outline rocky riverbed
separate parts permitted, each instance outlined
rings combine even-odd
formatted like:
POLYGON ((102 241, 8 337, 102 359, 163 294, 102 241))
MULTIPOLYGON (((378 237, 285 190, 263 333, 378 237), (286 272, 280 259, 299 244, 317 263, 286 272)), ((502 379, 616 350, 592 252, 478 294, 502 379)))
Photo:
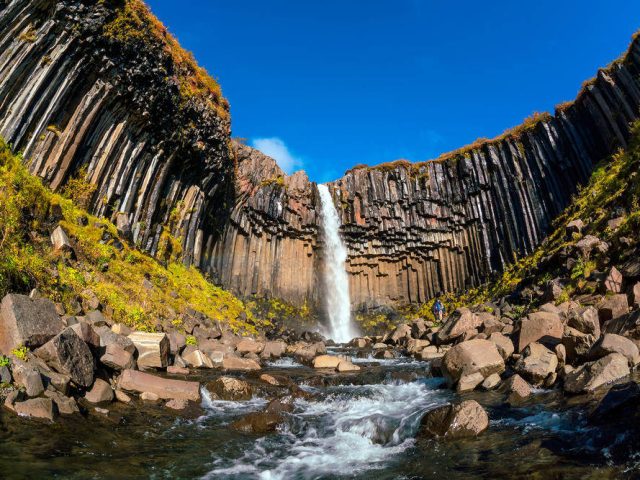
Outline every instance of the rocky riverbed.
POLYGON ((631 369, 638 360, 637 350, 619 352, 604 332, 583 357, 560 356, 561 346, 576 335, 571 329, 587 310, 570 306, 545 307, 516 322, 520 334, 512 338, 506 304, 501 315, 486 315, 467 309, 456 310, 441 327, 418 320, 381 337, 355 339, 348 345, 335 345, 310 332, 299 335, 289 332, 278 341, 238 336, 195 314, 190 337, 175 331, 161 333, 131 332, 94 310, 75 317, 57 314, 55 305, 47 300, 11 294, 2 301, 3 340, 20 335, 26 347, 13 347, 2 370, 6 399, 0 418, 0 440, 4 446, 0 461, 4 478, 46 477, 75 478, 416 478, 518 478, 540 474, 564 478, 633 478, 637 460, 635 420, 640 392, 631 369), (29 330, 45 313, 58 322, 58 332, 37 336, 29 330), (550 318, 563 324, 562 333, 555 337, 550 318), (544 333, 524 346, 525 332, 544 333), (527 321, 546 326, 543 330, 528 329, 527 321), (186 345, 186 338, 196 338, 196 345, 186 345))

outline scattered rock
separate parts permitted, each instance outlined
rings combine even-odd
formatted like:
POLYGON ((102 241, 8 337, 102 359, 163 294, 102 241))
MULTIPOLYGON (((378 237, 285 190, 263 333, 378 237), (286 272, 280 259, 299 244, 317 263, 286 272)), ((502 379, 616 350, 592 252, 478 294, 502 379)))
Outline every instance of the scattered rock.
POLYGON ((422 420, 419 435, 426 437, 460 438, 477 436, 489 427, 489 419, 487 413, 475 400, 467 400, 457 404, 450 404, 438 407, 426 413, 422 420))
POLYGON ((559 343, 563 335, 564 329, 564 325, 560 315, 552 313, 539 311, 539 312, 530 313, 521 323, 520 332, 516 351, 520 352, 528 345, 533 342, 537 342, 554 347, 559 343))
POLYGON ((461 377, 471 375, 478 372, 485 378, 494 373, 502 373, 505 368, 505 364, 494 343, 488 340, 474 339, 458 344, 453 347, 444 355, 442 363, 443 374, 450 384, 454 384, 458 382, 461 377))
POLYGON ((125 350, 117 343, 113 343, 106 346, 105 353, 100 358, 101 363, 115 370, 120 371, 126 369, 135 368, 135 360, 133 355, 129 352, 125 350))
POLYGON ((142 392, 140 396, 140 399, 144 401, 151 402, 158 402, 159 398, 160 397, 156 394, 152 392, 142 392))
POLYGON ((206 384, 208 391, 217 398, 223 400, 230 400, 235 401, 250 400, 253 395, 253 390, 250 384, 245 381, 232 377, 226 376, 222 376, 206 384))
POLYGON ((49 398, 44 398, 35 398, 26 400, 21 402, 17 402, 13 404, 13 408, 16 414, 20 416, 45 419, 51 421, 53 421, 55 417, 55 413, 53 401, 49 398))
POLYGON ((109 383, 101 379, 96 379, 91 389, 86 393, 84 398, 89 402, 95 404, 111 402, 114 396, 112 387, 109 383))
POLYGON ((511 339, 505 335, 499 332, 494 332, 489 336, 488 340, 495 344, 500 354, 504 360, 508 359, 514 352, 514 347, 513 343, 511 339))
POLYGON ((132 399, 129 395, 122 391, 123 390, 116 389, 115 392, 115 397, 119 402, 126 403, 130 403, 132 399))
POLYGON ((565 374, 564 387, 565 391, 571 393, 589 393, 604 385, 608 384, 625 377, 630 374, 627 358, 618 353, 612 353, 596 361, 584 364, 569 373, 565 374))
POLYGON ((495 373, 490 375, 482 382, 482 388, 485 390, 491 390, 498 386, 501 382, 501 378, 499 374, 495 373))
POLYGON ((57 226, 51 234, 50 238, 54 251, 73 252, 73 248, 69 239, 65 231, 61 226, 57 226))
POLYGON ((442 328, 437 332, 438 343, 450 343, 457 339, 467 332, 476 329, 482 325, 481 319, 467 308, 460 308, 455 310, 442 326, 442 328))
POLYGON ((602 324, 607 321, 618 318, 628 313, 629 306, 627 296, 624 294, 616 294, 604 298, 598 308, 598 313, 600 324, 602 324))
POLYGON ((229 356, 225 355, 222 363, 222 367, 226 370, 234 370, 245 371, 260 370, 261 368, 260 364, 256 360, 237 357, 235 356, 229 356))
POLYGON ((590 359, 595 360, 603 357, 612 353, 618 353, 626 357, 629 363, 632 367, 640 363, 640 353, 636 344, 632 341, 622 336, 614 334, 604 334, 592 347, 588 355, 590 359))
POLYGON ((76 401, 74 398, 65 396, 56 390, 51 389, 47 389, 44 393, 46 397, 51 399, 56 406, 59 413, 65 415, 70 415, 74 413, 78 413, 79 409, 76 401))
POLYGON ((567 325, 570 327, 574 328, 583 333, 592 335, 597 339, 600 335, 600 323, 597 310, 593 306, 589 306, 570 310, 567 325))
POLYGON ((186 409, 188 405, 188 401, 184 399, 173 399, 168 401, 165 405, 165 407, 166 407, 173 410, 178 410, 178 411, 186 409))
POLYGON ((354 364, 350 361, 345 360, 341 360, 337 367, 338 372, 348 372, 359 371, 360 367, 359 366, 354 364))
POLYGON ((313 367, 320 369, 336 369, 342 360, 340 357, 329 355, 320 355, 313 360, 313 367))
POLYGON ((278 414, 262 412, 253 412, 234 422, 229 426, 233 429, 245 433, 262 434, 274 432, 282 421, 282 417, 278 414))
POLYGON ((32 299, 28 296, 15 294, 8 294, 2 300, 0 308, 0 352, 6 355, 10 354, 12 350, 24 345, 30 348, 35 348, 44 344, 59 333, 65 327, 56 311, 55 304, 49 300, 40 298, 32 299))
POLYGON ((281 385, 279 381, 274 377, 271 375, 267 374, 263 374, 261 375, 260 375, 259 379, 264 382, 274 386, 279 386, 281 385))
POLYGON ((503 393, 508 394, 507 403, 514 405, 521 403, 531 396, 532 392, 531 386, 521 377, 517 373, 504 381, 499 390, 503 393))
POLYGON ((36 369, 21 362, 13 362, 13 375, 15 383, 24 389, 28 397, 36 397, 42 394, 44 390, 44 387, 40 373, 36 369))
POLYGON ((268 341, 264 343, 264 347, 260 355, 263 358, 267 359, 271 359, 280 358, 286 352, 287 344, 283 341, 268 341))
POLYGON ((196 349, 190 350, 185 349, 182 355, 182 358, 189 367, 194 368, 214 368, 214 364, 212 359, 207 355, 200 350, 196 349))
POLYGON ((397 345, 401 343, 410 339, 412 334, 412 330, 410 325, 404 324, 399 326, 394 330, 389 338, 392 343, 397 345))
POLYGON ((118 387, 125 391, 130 391, 139 393, 150 392, 157 394, 161 398, 166 400, 175 399, 184 399, 196 402, 200 400, 199 382, 196 382, 162 378, 151 374, 139 371, 127 369, 123 371, 118 381, 118 387))
POLYGON ((88 346, 76 333, 72 328, 68 327, 34 352, 35 354, 44 360, 54 369, 58 372, 69 375, 72 381, 77 385, 84 387, 89 387, 93 383, 95 364, 93 356, 88 346))
POLYGON ((604 283, 605 289, 610 292, 615 293, 621 293, 623 286, 623 277, 619 270, 615 266, 611 268, 611 269, 604 283))
POLYGON ((128 337, 133 343, 137 351, 137 366, 142 369, 151 368, 165 368, 168 364, 168 357, 170 349, 169 339, 165 333, 132 332, 128 337))
POLYGON ((168 374, 177 375, 188 375, 190 372, 188 368, 177 366, 173 365, 175 366, 168 366, 167 368, 167 372, 168 374))
POLYGON ((252 353, 256 354, 260 354, 263 350, 265 346, 264 342, 259 342, 249 338, 243 338, 236 346, 236 351, 241 354, 252 353))
POLYGON ((534 385, 538 386, 542 385, 549 376, 555 372, 558 364, 558 360, 554 352, 551 351, 541 344, 537 343, 530 343, 524 350, 521 357, 515 365, 515 370, 522 376, 528 380, 534 385))

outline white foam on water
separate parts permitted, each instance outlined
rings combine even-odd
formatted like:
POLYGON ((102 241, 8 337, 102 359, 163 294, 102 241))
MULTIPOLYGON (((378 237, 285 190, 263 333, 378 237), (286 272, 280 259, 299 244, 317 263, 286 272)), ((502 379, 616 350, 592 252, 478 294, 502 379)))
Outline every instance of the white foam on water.
POLYGON ((245 401, 237 401, 213 400, 208 390, 204 386, 200 388, 202 400, 201 405, 207 414, 199 418, 200 421, 213 416, 221 417, 256 411, 261 409, 268 403, 265 399, 258 397, 253 397, 252 399, 245 401))
POLYGON ((298 362, 296 362, 293 358, 287 357, 283 357, 276 360, 267 362, 267 366, 271 367, 284 368, 301 368, 305 366, 298 362))
POLYGON ((327 185, 317 184, 321 202, 321 217, 324 236, 324 281, 327 311, 329 318, 329 327, 328 336, 338 343, 346 343, 358 335, 351 321, 351 311, 348 276, 345 267, 347 256, 346 248, 340 236, 340 220, 327 185))
POLYGON ((370 354, 364 358, 352 356, 351 359, 352 363, 358 364, 375 363, 379 364, 383 366, 390 366, 403 367, 410 366, 421 367, 425 367, 430 363, 425 361, 420 360, 416 360, 410 357, 405 357, 403 356, 391 359, 377 359, 370 354))
POLYGON ((203 478, 257 478, 268 480, 316 478, 325 475, 347 472, 351 474, 382 467, 414 444, 414 437, 424 412, 445 402, 451 393, 433 389, 423 381, 401 384, 395 383, 358 386, 342 386, 329 388, 329 395, 320 401, 297 400, 294 412, 285 427, 277 434, 258 439, 252 448, 237 459, 218 459, 212 471, 203 478))

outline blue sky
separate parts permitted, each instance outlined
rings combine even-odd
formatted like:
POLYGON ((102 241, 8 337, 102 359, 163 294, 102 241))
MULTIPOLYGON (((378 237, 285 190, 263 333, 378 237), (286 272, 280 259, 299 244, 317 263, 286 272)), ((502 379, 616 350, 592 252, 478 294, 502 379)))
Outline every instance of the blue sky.
POLYGON ((275 157, 287 171, 305 168, 312 180, 323 182, 337 178, 354 165, 364 163, 371 165, 400 158, 416 161, 430 159, 481 137, 494 137, 535 111, 553 111, 554 105, 574 98, 582 82, 625 50, 633 32, 640 28, 640 9, 636 0, 537 0, 533 2, 502 1, 353 0, 297 1, 271 0, 148 0, 153 11, 179 40, 218 81, 231 104, 233 133, 275 157))

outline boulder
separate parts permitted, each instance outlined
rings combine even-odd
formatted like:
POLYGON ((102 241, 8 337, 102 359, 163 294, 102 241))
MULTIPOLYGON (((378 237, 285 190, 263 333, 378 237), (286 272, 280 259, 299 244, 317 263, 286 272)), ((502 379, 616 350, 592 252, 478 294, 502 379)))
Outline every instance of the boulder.
POLYGON ((178 354, 186 345, 186 336, 180 333, 175 331, 170 331, 167 335, 169 341, 170 353, 174 355, 178 354))
POLYGON ((441 437, 457 439, 458 438, 473 437, 478 435, 488 428, 489 420, 487 413, 475 400, 467 400, 457 404, 447 404, 427 412, 421 421, 419 435, 423 437, 441 437))
POLYGON ((597 339, 600 335, 600 323, 597 309, 591 305, 587 307, 580 307, 576 309, 571 309, 568 314, 568 318, 567 325, 583 333, 592 335, 597 339))
POLYGON ((252 353, 256 354, 260 354, 263 350, 265 346, 264 342, 256 341, 250 338, 243 338, 236 346, 236 351, 241 354, 252 353))
POLYGON ((589 416, 589 423, 597 425, 603 425, 608 426, 613 423, 622 423, 636 425, 638 416, 640 412, 638 408, 640 404, 640 385, 633 381, 626 383, 612 386, 589 416))
POLYGON ((315 356, 326 353, 326 348, 323 342, 318 342, 311 344, 304 342, 297 342, 287 346, 286 353, 294 356, 304 361, 311 361, 315 356))
POLYGON ((478 372, 485 378, 494 373, 502 373, 505 368, 505 364, 494 343, 488 340, 474 339, 456 345, 446 352, 443 358, 442 365, 443 374, 450 384, 455 384, 464 376, 471 375, 478 372))
POLYGON ((618 269, 614 265, 611 269, 605 280, 604 284, 606 291, 618 294, 622 291, 624 281, 623 276, 618 269))
POLYGON ((140 399, 144 401, 156 403, 160 399, 158 395, 152 392, 144 392, 140 394, 140 399))
POLYGON ((182 354, 182 358, 187 365, 192 368, 214 368, 214 364, 212 359, 206 354, 200 350, 195 348, 191 349, 188 346, 182 354))
POLYGON ((359 371, 360 367, 347 360, 341 360, 337 367, 338 372, 350 372, 359 371))
POLYGON ((426 361, 432 360, 438 358, 442 358, 446 352, 434 345, 431 345, 424 348, 420 353, 419 358, 426 361))
POLYGON ((186 409, 188 405, 188 401, 184 399, 170 399, 165 405, 165 407, 174 410, 178 410, 178 411, 186 409))
POLYGON ((608 249, 608 245, 607 243, 592 235, 586 235, 580 240, 575 244, 575 248, 580 254, 583 258, 588 258, 594 250, 603 253, 605 253, 608 249))
POLYGON ((333 369, 337 368, 340 363, 343 359, 339 357, 330 355, 321 355, 313 359, 313 367, 320 369, 333 369))
POLYGON ((636 344, 632 341, 622 336, 614 334, 604 334, 593 346, 588 353, 588 357, 593 360, 596 360, 612 353, 618 353, 626 357, 629 363, 632 367, 640 363, 640 353, 636 344))
POLYGON ((46 397, 51 399, 56 406, 59 413, 65 415, 70 415, 74 413, 78 413, 79 409, 76 401, 74 398, 66 396, 56 390, 52 389, 47 389, 44 393, 46 397))
POLYGON ((430 345, 430 343, 428 340, 416 339, 409 339, 407 342, 406 349, 407 353, 412 354, 418 354, 426 347, 430 345))
POLYGON ((571 221, 566 225, 566 232, 568 236, 570 236, 575 233, 581 233, 584 227, 584 222, 580 219, 576 219, 571 221))
POLYGON ((243 358, 238 357, 229 355, 225 355, 222 363, 222 367, 226 370, 250 371, 255 370, 260 370, 261 368, 260 364, 256 360, 243 358))
POLYGON ((168 364, 168 358, 170 350, 170 344, 167 335, 163 333, 133 332, 128 337, 133 343, 137 351, 137 364, 140 369, 155 368, 165 368, 168 364))
POLYGON ((513 343, 511 339, 505 335, 499 332, 493 332, 488 338, 488 340, 495 344, 500 354, 505 361, 514 353, 514 347, 513 343))
POLYGON ((541 344, 537 343, 530 343, 524 350, 521 357, 515 365, 515 370, 523 377, 528 380, 534 385, 538 386, 542 385, 547 378, 556 371, 558 364, 557 356, 551 351, 541 344))
POLYGON ((456 385, 456 391, 460 393, 474 390, 477 386, 482 384, 484 380, 483 374, 479 372, 475 372, 467 375, 462 375, 458 381, 456 385))
POLYGON ((13 363, 13 376, 16 384, 24 389, 28 397, 36 397, 42 394, 44 390, 41 374, 34 368, 20 361, 13 363))
POLYGON ((115 397, 119 402, 126 403, 130 403, 132 399, 129 395, 122 391, 116 388, 115 393, 115 397))
POLYGON ((509 404, 516 405, 522 402, 532 395, 532 391, 531 387, 519 374, 515 374, 503 382, 499 389, 500 392, 508 394, 507 401, 509 404))
POLYGON ((13 404, 14 411, 17 415, 25 417, 38 418, 53 421, 55 417, 55 411, 53 401, 49 398, 34 398, 19 402, 13 404))
POLYGON ((604 298, 598 307, 598 313, 600 324, 602 324, 610 320, 618 318, 628 313, 629 308, 627 295, 623 294, 615 294, 604 298))
POLYGON ((567 326, 565 328, 562 340, 562 345, 564 346, 566 354, 566 361, 573 363, 582 358, 587 354, 597 339, 591 334, 586 334, 581 332, 576 329, 567 326))
POLYGON ((116 343, 114 343, 107 345, 105 352, 100 358, 101 363, 117 371, 134 368, 136 363, 133 355, 116 343))
POLYGON ((163 378, 143 372, 129 369, 123 371, 118 380, 118 387, 125 391, 141 393, 146 392, 150 392, 155 393, 158 397, 167 400, 174 399, 181 399, 190 400, 196 402, 200 400, 200 386, 198 382, 187 381, 163 378))
POLYGON ((50 238, 54 251, 73 252, 73 248, 69 239, 65 231, 61 226, 57 226, 51 234, 50 238))
POLYGON ((474 330, 482 325, 481 319, 467 308, 459 308, 454 311, 444 323, 437 334, 438 343, 450 343, 462 336, 466 332, 474 330))
POLYGON ((612 353, 593 362, 586 363, 566 374, 564 382, 564 390, 569 393, 590 393, 602 386, 611 383, 627 376, 630 374, 627 358, 618 353, 612 353))
POLYGON ((500 375, 496 373, 496 374, 489 375, 482 383, 482 388, 485 390, 491 390, 498 386, 500 384, 501 380, 501 379, 500 375))
POLYGON ((279 415, 274 413, 258 412, 253 412, 232 423, 230 426, 233 430, 239 431, 245 433, 262 434, 274 432, 282 421, 282 417, 279 415))
POLYGON ((280 358, 286 351, 287 346, 286 342, 282 341, 268 341, 264 343, 264 348, 260 354, 261 358, 270 359, 280 358))
POLYGON ((404 324, 399 326, 394 330, 389 338, 392 344, 398 345, 410 339, 412 335, 412 329, 410 325, 404 324))
POLYGON ((174 365, 172 366, 168 366, 167 369, 167 374, 176 375, 188 375, 190 372, 188 368, 187 368, 174 365))
POLYGON ((0 307, 0 352, 8 356, 13 350, 21 346, 35 348, 44 344, 59 333, 64 327, 63 323, 56 310, 55 304, 49 300, 40 298, 31 298, 25 295, 9 294, 2 299, 0 307))
POLYGON ((95 364, 93 356, 88 346, 76 333, 72 328, 68 327, 35 351, 35 354, 42 359, 57 372, 68 375, 75 384, 82 387, 88 387, 93 384, 95 364))
POLYGON ((136 348, 131 339, 125 336, 114 333, 107 325, 102 325, 100 326, 94 326, 93 329, 100 339, 100 348, 105 348, 112 343, 116 343, 120 346, 125 350, 133 354, 136 352, 136 348))
POLYGON ((222 376, 206 384, 207 390, 216 398, 222 400, 237 401, 250 400, 253 395, 253 390, 251 386, 248 382, 232 377, 226 376, 222 376))
POLYGON ((127 336, 131 334, 133 332, 131 328, 121 323, 117 323, 111 326, 111 330, 115 333, 119 335, 127 336))
POLYGON ((74 324, 69 327, 76 333, 77 336, 91 348, 95 350, 96 349, 100 348, 100 336, 96 332, 91 325, 84 321, 80 321, 74 324))
POLYGON ((563 335, 564 329, 564 325, 560 315, 554 313, 538 311, 530 314, 521 322, 520 331, 517 346, 517 351, 520 352, 528 345, 533 342, 537 342, 553 346, 559 343, 563 335))
POLYGON ((111 402, 114 396, 113 389, 109 383, 101 379, 96 379, 91 389, 87 391, 84 398, 89 402, 95 404, 111 402))
MULTIPOLYGON (((428 332, 428 328, 426 323, 423 319, 419 319, 413 321, 410 326, 411 326, 411 334, 412 338, 416 339, 420 339, 428 332)), ((363 348, 366 346, 366 342, 365 338, 360 340, 365 340, 365 345, 358 348, 363 348)))

